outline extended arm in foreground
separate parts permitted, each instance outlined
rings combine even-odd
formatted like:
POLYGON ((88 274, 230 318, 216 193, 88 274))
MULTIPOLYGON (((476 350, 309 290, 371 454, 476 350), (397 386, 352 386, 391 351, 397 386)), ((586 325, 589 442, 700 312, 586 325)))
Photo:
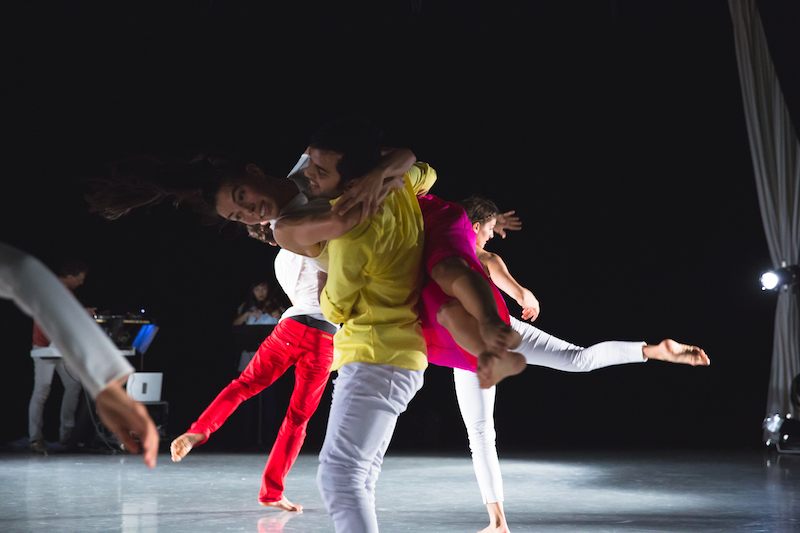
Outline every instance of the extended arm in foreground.
POLYGON ((37 259, 13 247, 0 243, 0 297, 11 300, 25 313, 33 318, 52 342, 77 371, 79 379, 96 402, 99 415, 103 421, 120 439, 127 449, 136 454, 141 447, 132 434, 140 439, 144 462, 149 467, 155 466, 159 439, 155 426, 143 406, 126 395, 119 383, 134 371, 108 337, 85 311, 80 304, 47 268, 37 259))

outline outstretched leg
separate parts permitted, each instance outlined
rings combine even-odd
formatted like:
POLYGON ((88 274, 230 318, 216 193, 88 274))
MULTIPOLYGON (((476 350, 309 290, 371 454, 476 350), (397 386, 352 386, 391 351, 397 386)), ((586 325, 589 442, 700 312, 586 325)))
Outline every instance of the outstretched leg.
POLYGON ((656 345, 648 345, 644 342, 606 341, 584 348, 555 337, 526 322, 511 317, 510 321, 511 327, 521 335, 522 343, 514 349, 524 356, 528 364, 546 367, 569 372, 586 372, 613 365, 645 362, 648 359, 662 360, 668 362, 698 366, 706 366, 710 364, 710 360, 703 350, 694 346, 684 345, 668 339, 656 345))

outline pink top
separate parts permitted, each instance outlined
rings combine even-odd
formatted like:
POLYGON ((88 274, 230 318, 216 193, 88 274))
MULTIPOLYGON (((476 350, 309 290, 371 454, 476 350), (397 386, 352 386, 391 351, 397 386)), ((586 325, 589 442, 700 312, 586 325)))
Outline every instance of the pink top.
POLYGON ((476 235, 464 209, 457 204, 445 201, 433 195, 427 195, 419 198, 419 203, 423 214, 425 233, 425 248, 423 257, 428 277, 422 291, 420 302, 420 317, 423 333, 427 346, 429 363, 447 367, 469 370, 474 372, 477 365, 477 358, 459 347, 445 328, 438 323, 436 315, 441 305, 453 299, 444 293, 440 287, 430 278, 430 271, 435 264, 444 259, 455 255, 464 259, 471 268, 482 275, 491 284, 500 316, 506 323, 510 322, 509 313, 502 295, 485 272, 475 253, 476 235))

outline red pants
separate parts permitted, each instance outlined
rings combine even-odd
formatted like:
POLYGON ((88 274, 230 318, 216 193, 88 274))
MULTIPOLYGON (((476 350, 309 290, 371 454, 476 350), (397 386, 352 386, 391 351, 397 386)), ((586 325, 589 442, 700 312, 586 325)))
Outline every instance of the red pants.
POLYGON ((259 498, 260 502, 273 502, 282 499, 285 478, 296 459, 305 438, 308 421, 318 407, 328 379, 333 358, 333 336, 288 318, 280 321, 271 334, 266 338, 245 370, 222 391, 189 429, 189 433, 203 433, 207 437, 220 427, 243 401, 257 394, 270 385, 286 371, 289 366, 295 365, 295 385, 286 414, 265 466, 259 498))

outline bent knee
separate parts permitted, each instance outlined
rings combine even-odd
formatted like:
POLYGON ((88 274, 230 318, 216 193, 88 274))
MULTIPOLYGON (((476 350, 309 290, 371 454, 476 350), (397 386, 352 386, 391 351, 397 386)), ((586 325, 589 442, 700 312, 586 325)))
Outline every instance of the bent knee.
POLYGON ((441 305, 437 312, 436 318, 441 325, 448 329, 456 323, 459 313, 463 308, 462 304, 457 300, 453 299, 441 305))
POLYGON ((461 256, 450 256, 436 263, 431 270, 431 276, 435 281, 441 285, 442 283, 455 278, 459 275, 467 271, 471 270, 466 261, 461 256))

